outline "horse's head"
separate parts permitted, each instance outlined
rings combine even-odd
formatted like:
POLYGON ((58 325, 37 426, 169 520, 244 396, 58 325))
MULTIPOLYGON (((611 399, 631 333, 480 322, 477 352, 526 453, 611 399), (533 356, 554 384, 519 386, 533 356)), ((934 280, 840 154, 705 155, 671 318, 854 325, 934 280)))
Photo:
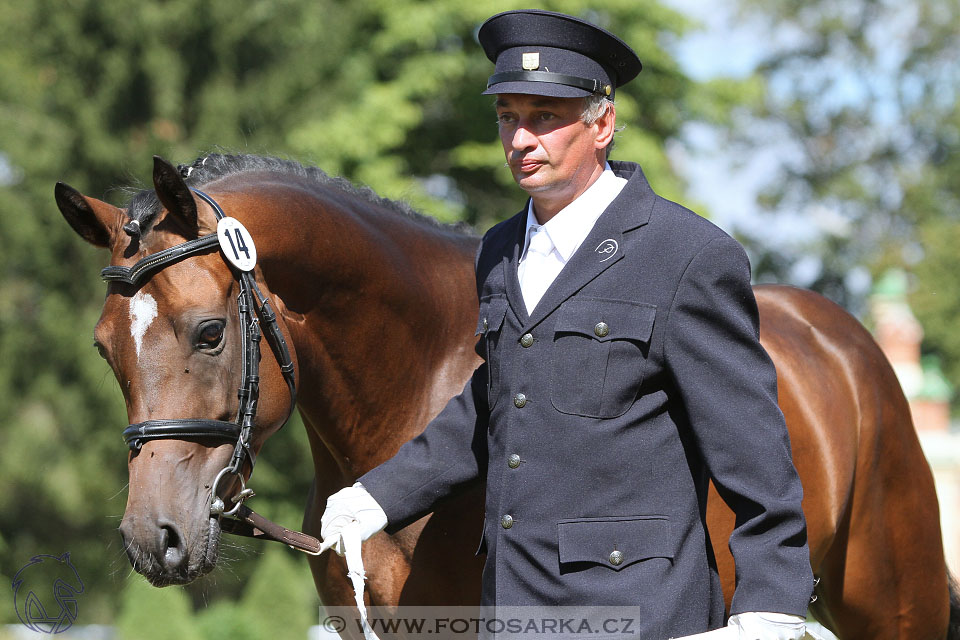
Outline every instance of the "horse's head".
MULTIPOLYGON (((238 297, 254 280, 241 284, 240 272, 227 264, 216 242, 198 245, 198 239, 218 232, 213 208, 194 195, 176 168, 157 157, 154 169, 155 194, 146 191, 134 197, 128 210, 119 209, 58 183, 55 196, 60 210, 76 232, 88 242, 112 251, 105 304, 94 334, 96 347, 112 368, 125 399, 130 425, 124 434, 129 444, 129 496, 120 529, 131 564, 157 586, 189 582, 212 569, 217 559, 220 530, 218 514, 211 511, 211 500, 219 496, 230 510, 243 476, 252 470, 252 459, 267 437, 282 425, 292 407, 287 381, 269 347, 262 357, 245 337, 250 330, 238 314, 238 297), (257 394, 248 366, 259 363, 259 404, 253 396, 253 416, 243 420, 237 389, 244 387, 257 394), (192 250, 154 265, 158 253, 180 245, 192 250), (245 421, 249 447, 238 460, 236 443, 245 421), (240 473, 220 472, 232 465, 240 473)), ((269 298, 258 268, 252 273, 269 298)), ((223 202, 240 202, 225 194, 223 202)), ((287 333, 281 317, 279 332, 287 333)))

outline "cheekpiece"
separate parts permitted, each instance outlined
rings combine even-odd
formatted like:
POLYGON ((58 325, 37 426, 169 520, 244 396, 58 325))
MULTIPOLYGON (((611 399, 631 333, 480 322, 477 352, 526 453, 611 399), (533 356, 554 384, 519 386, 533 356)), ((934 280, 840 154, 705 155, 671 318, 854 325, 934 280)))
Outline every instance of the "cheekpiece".
POLYGON ((586 21, 563 14, 539 10, 517 10, 498 14, 488 19, 479 29, 478 39, 486 55, 496 66, 494 74, 489 78, 484 95, 515 93, 571 98, 600 94, 612 97, 616 89, 636 77, 642 68, 639 58, 629 46, 613 34, 586 21))

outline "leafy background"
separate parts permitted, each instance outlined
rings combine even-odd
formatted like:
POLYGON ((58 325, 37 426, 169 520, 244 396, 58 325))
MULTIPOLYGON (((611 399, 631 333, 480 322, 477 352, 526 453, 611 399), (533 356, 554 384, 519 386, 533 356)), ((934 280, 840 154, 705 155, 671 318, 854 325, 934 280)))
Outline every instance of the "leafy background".
MULTIPOLYGON (((119 434, 127 419, 112 374, 90 345, 104 290, 97 273, 108 257, 80 241, 62 220, 52 199, 54 182, 65 181, 82 192, 121 205, 129 187, 148 182, 154 153, 181 163, 213 150, 265 153, 312 163, 447 221, 466 221, 481 231, 519 209, 524 200, 502 163, 490 98, 478 95, 491 69, 473 35, 486 16, 517 6, 495 1, 345 0, 157 0, 134 3, 118 0, 0 0, 0 578, 9 579, 33 554, 69 552, 86 584, 79 623, 115 624, 119 638, 304 638, 318 603, 305 560, 282 547, 233 542, 216 572, 193 586, 153 589, 131 572, 116 531, 125 503, 125 450, 119 434)), ((618 93, 618 158, 639 160, 657 191, 711 216, 708 198, 700 198, 676 159, 701 153, 689 126, 706 128, 732 171, 754 159, 772 157, 755 202, 757 216, 730 229, 749 246, 758 279, 795 282, 821 291, 859 313, 866 289, 851 285, 895 265, 910 273, 914 308, 927 329, 924 351, 939 355, 954 385, 960 381, 960 333, 951 329, 960 309, 957 145, 960 141, 957 100, 958 4, 936 0, 729 0, 731 15, 766 35, 757 64, 746 73, 693 78, 678 62, 678 43, 699 28, 696 19, 655 0, 548 1, 539 6, 582 16, 613 30, 636 48, 645 65, 641 78, 618 93), (771 238, 767 230, 791 217, 804 232, 771 238)), ((258 503, 266 515, 292 527, 299 524, 311 469, 303 428, 295 421, 269 443, 257 468, 258 503)), ((0 608, 0 622, 17 623, 11 600, 0 608)))

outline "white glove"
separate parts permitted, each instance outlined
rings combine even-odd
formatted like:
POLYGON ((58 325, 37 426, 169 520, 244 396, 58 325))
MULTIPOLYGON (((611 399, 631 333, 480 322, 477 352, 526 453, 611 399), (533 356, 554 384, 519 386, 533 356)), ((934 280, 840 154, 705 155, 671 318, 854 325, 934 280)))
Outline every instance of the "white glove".
POLYGON ((802 640, 805 633, 805 621, 802 617, 787 614, 760 612, 746 612, 731 616, 726 627, 703 633, 683 637, 676 640, 802 640))
POLYGON ((795 615, 767 612, 746 612, 731 616, 728 622, 728 627, 736 627, 739 631, 739 640, 801 640, 805 634, 805 619, 795 615))
POLYGON ((357 522, 361 540, 366 540, 386 527, 388 518, 382 508, 363 486, 358 482, 333 494, 327 499, 326 508, 321 518, 321 536, 323 540, 322 549, 331 548, 339 555, 344 556, 344 545, 342 535, 344 528, 352 522, 357 522))

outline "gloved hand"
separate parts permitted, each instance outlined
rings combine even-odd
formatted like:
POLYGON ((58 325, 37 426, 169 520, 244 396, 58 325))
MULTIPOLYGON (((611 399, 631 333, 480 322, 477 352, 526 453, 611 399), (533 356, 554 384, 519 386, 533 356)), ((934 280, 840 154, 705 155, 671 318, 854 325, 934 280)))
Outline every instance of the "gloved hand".
POLYGON ((805 633, 805 619, 794 615, 766 612, 746 612, 731 616, 728 622, 728 627, 737 627, 740 633, 739 640, 801 640, 805 633))
POLYGON ((357 522, 361 540, 366 540, 386 527, 387 523, 386 515, 380 506, 364 487, 358 482, 333 494, 327 499, 326 508, 321 518, 321 536, 323 540, 322 549, 331 548, 339 555, 344 555, 344 548, 342 533, 345 527, 352 522, 357 522))
POLYGON ((676 640, 803 640, 805 633, 805 621, 802 617, 787 614, 760 612, 746 612, 731 616, 726 627, 703 633, 683 637, 676 640))

